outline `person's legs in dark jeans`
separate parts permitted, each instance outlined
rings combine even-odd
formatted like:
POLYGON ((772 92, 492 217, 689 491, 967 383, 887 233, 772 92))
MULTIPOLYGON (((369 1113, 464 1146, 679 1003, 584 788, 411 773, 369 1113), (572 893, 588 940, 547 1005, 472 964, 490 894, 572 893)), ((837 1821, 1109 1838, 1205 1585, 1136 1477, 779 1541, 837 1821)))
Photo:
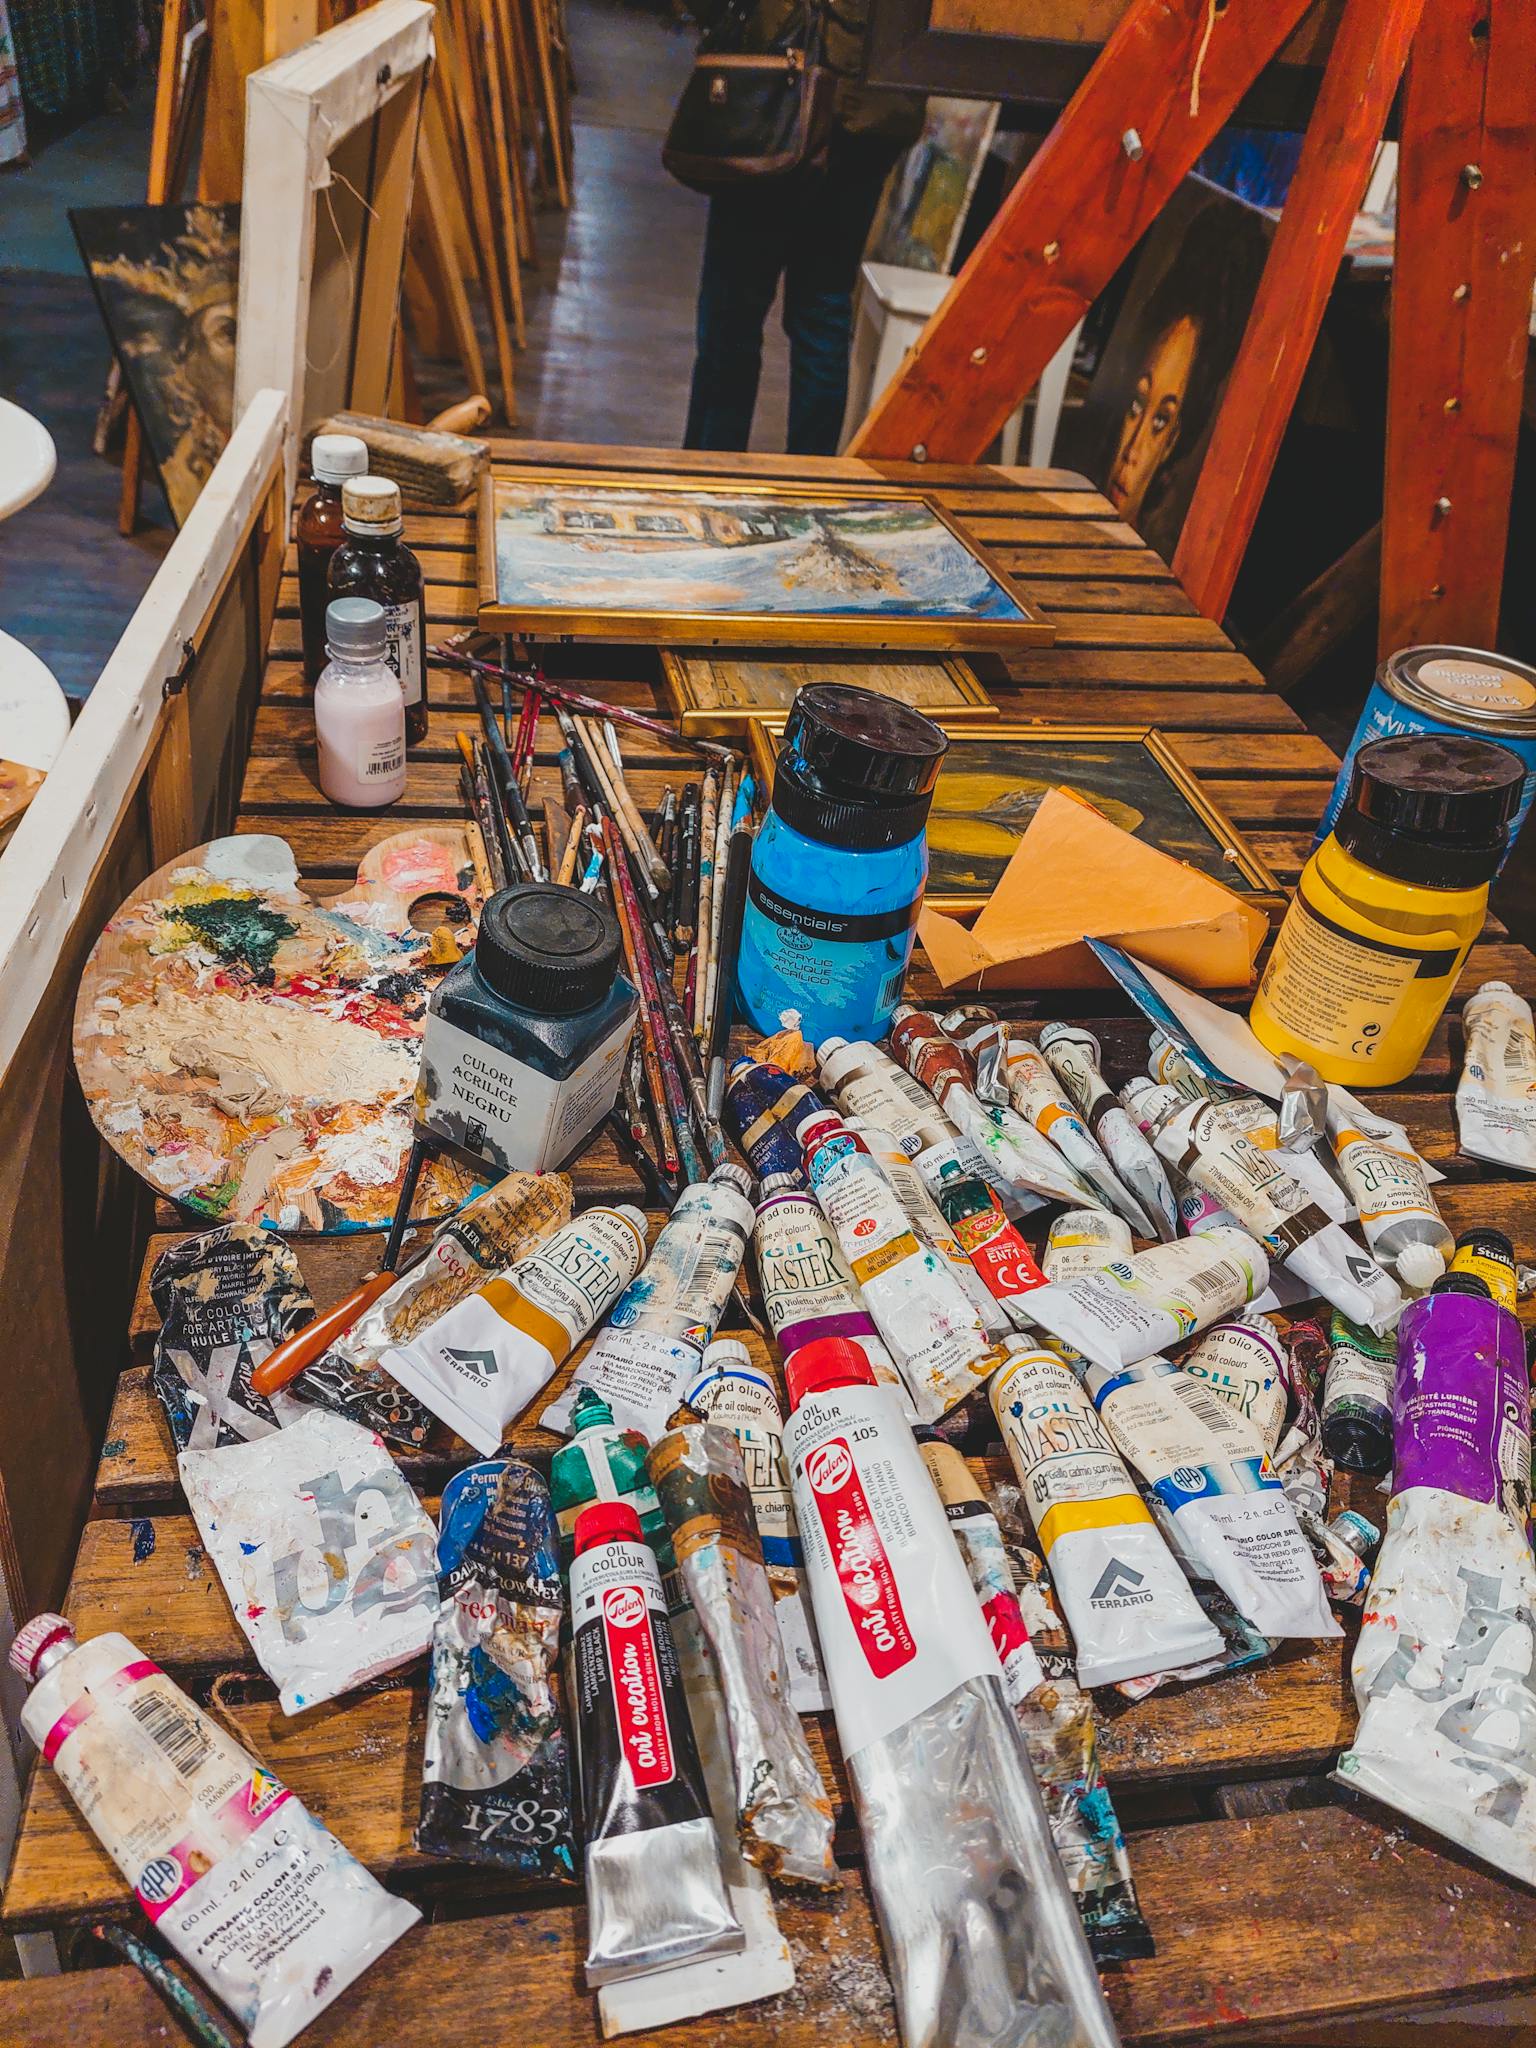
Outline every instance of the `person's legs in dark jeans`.
POLYGON ((768 181, 714 193, 710 200, 697 305, 695 362, 683 445, 689 449, 745 450, 748 445, 760 374, 763 330, 788 252, 788 232, 797 212, 786 185, 768 181))
POLYGON ((836 131, 832 140, 825 172, 807 177, 802 188, 785 271, 783 322, 790 345, 788 452, 792 454, 836 454, 847 400, 853 295, 863 251, 886 178, 905 148, 878 137, 836 131))

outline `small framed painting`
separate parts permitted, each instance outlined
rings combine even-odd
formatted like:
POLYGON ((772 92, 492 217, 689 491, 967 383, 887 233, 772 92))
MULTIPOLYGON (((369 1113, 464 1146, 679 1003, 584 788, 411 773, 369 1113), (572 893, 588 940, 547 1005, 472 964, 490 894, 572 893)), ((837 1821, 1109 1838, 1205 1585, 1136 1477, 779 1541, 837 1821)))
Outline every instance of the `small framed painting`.
POLYGON ((681 731, 689 736, 737 737, 758 721, 777 718, 782 722, 800 689, 811 683, 834 682, 859 686, 920 711, 945 725, 995 721, 1000 712, 965 660, 937 656, 900 661, 879 657, 844 656, 834 660, 793 660, 747 651, 729 656, 663 648, 660 656, 665 694, 681 731))
MULTIPOLYGON (((975 912, 985 904, 1048 789, 1062 788, 1094 805, 1104 816, 1153 847, 1279 912, 1286 901, 1281 884, 1206 793, 1165 736, 1154 728, 1095 726, 1071 727, 1003 722, 954 732, 937 785, 928 828, 930 869, 925 901, 952 916, 975 912)), ((783 717, 754 724, 750 734, 754 768, 761 787, 768 789, 785 724, 783 717)))
POLYGON ((541 640, 587 641, 920 650, 1012 649, 1051 642, 1055 631, 1017 594, 999 565, 923 493, 872 485, 827 490, 795 483, 727 484, 625 475, 521 470, 488 475, 482 487, 478 543, 480 630, 541 640))

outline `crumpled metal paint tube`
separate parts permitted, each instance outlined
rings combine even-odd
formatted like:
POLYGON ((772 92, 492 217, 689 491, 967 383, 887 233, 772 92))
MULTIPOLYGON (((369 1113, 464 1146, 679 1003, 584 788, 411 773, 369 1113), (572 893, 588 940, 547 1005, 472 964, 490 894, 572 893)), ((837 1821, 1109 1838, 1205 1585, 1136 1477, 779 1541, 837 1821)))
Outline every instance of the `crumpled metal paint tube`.
POLYGON ((787 1664, 739 1443, 730 1430, 702 1420, 684 1406, 648 1455, 647 1468, 671 1532, 682 1581, 706 1637, 724 1697, 737 1792, 737 1828, 747 1858, 777 1878, 827 1888, 839 1883, 832 1852, 832 1808, 788 1692, 787 1664))
POLYGON ((909 1428, 852 1344, 829 1340, 803 1348, 790 1371, 791 1414, 786 1437, 812 1592, 904 2048, 1111 2048, 1117 2037, 1054 1846, 1020 1730, 1004 1695, 1002 1671, 966 1569, 909 1428))

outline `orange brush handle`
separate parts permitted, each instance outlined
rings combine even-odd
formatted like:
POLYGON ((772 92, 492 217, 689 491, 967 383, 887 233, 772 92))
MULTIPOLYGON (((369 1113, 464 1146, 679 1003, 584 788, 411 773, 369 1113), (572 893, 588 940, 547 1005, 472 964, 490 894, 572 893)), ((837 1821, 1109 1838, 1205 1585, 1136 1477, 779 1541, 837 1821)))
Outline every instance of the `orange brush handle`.
POLYGON ((252 1390, 266 1397, 283 1388, 356 1323, 368 1307, 393 1284, 398 1275, 385 1270, 361 1283, 332 1308, 295 1332, 251 1371, 252 1390))

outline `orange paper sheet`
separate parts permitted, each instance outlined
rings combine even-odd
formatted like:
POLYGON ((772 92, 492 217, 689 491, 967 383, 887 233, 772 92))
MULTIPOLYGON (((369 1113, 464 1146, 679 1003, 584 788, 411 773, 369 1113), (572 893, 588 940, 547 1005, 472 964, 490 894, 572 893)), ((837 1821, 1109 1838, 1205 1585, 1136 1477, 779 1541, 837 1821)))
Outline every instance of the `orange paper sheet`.
POLYGON ((1082 940, 1102 938, 1192 987, 1239 988, 1251 984, 1256 956, 1269 928, 1265 912, 1216 881, 1123 831, 1086 803, 1055 789, 1046 794, 990 898, 970 927, 929 907, 921 912, 917 932, 942 986, 998 990, 1106 986, 1109 979, 1082 940))

